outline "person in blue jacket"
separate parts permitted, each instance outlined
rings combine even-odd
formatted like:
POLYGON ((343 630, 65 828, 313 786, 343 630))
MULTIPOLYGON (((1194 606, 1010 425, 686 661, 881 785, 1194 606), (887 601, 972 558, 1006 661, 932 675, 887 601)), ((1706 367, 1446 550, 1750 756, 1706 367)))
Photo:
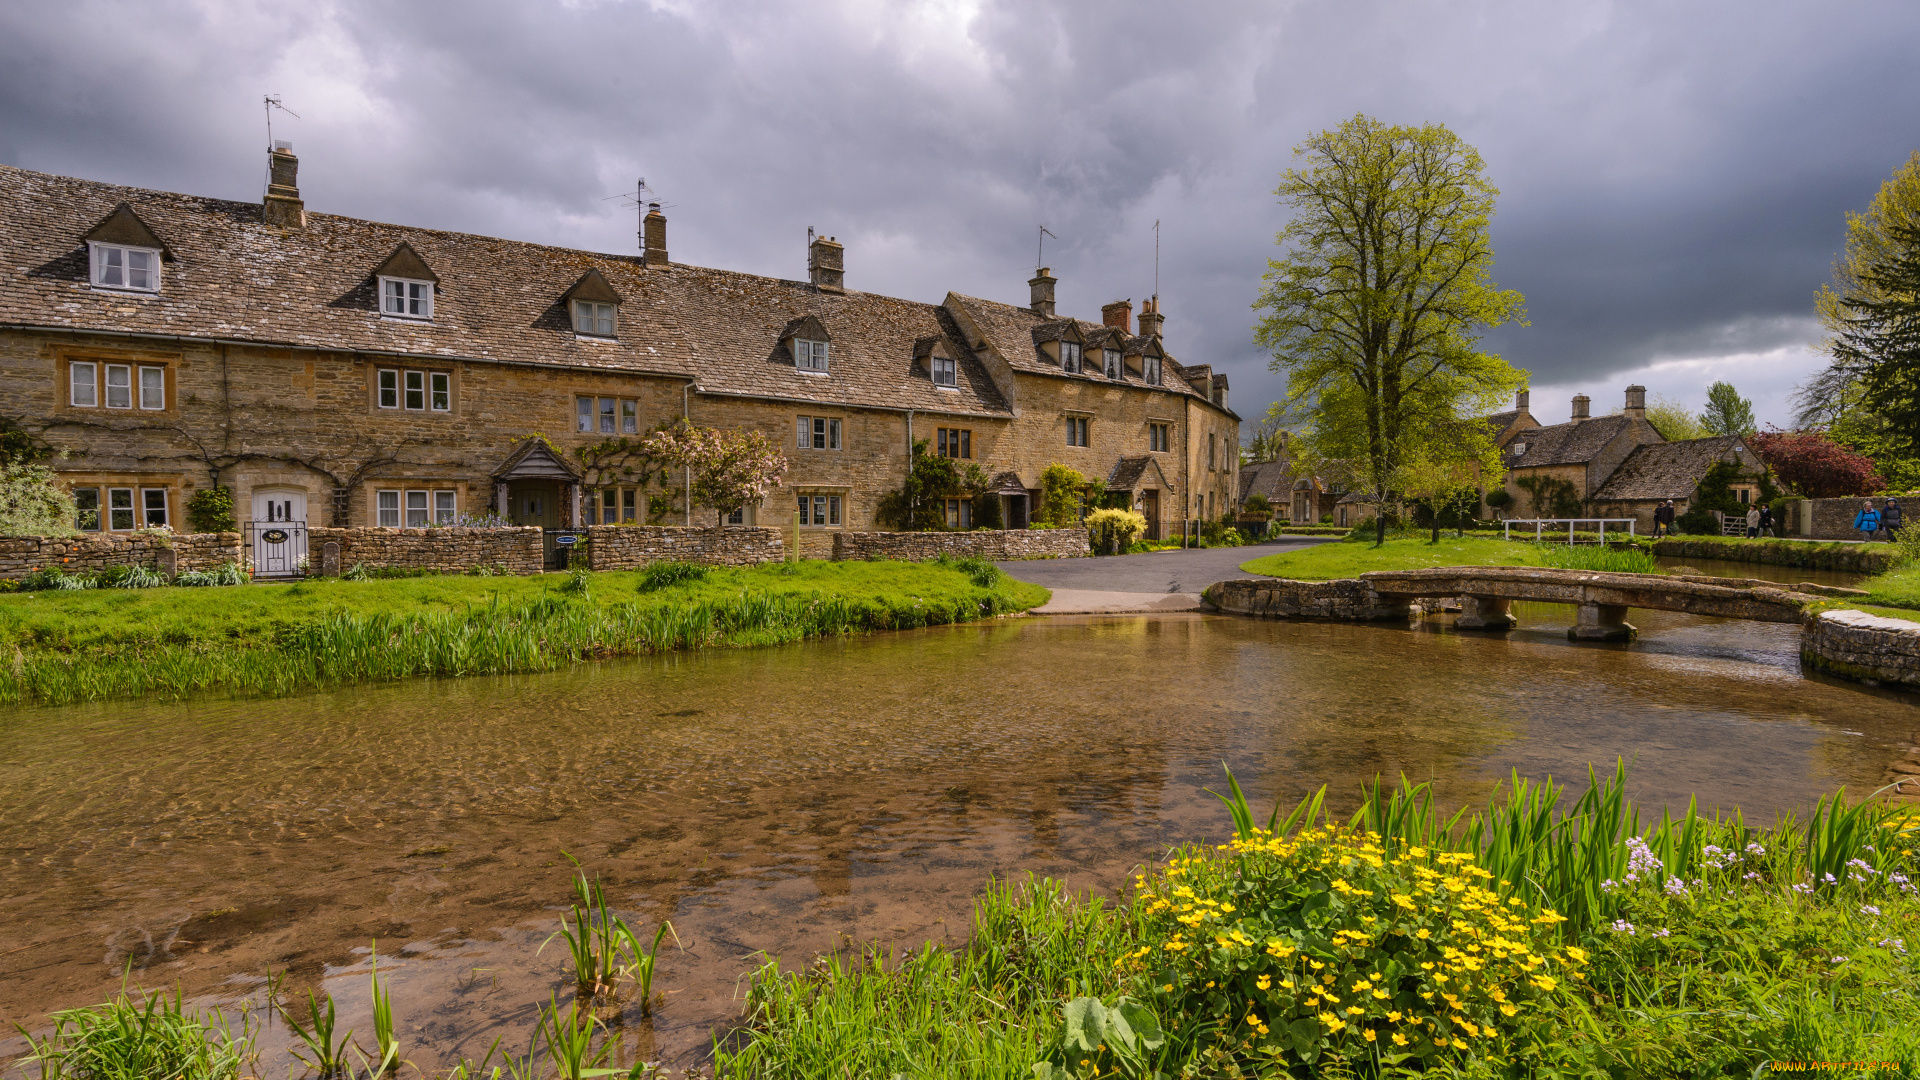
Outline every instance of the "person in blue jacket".
POLYGON ((1863 503, 1863 509, 1857 514, 1853 524, 1854 528, 1862 533, 1862 541, 1871 543, 1881 526, 1881 515, 1870 499, 1863 503))

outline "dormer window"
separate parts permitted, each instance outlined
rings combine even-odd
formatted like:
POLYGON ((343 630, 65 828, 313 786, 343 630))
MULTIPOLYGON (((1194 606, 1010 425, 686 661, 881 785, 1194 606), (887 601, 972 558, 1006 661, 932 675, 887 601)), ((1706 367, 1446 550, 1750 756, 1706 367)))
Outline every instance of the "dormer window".
POLYGON ((1081 343, 1077 342, 1062 340, 1060 344, 1061 363, 1063 370, 1069 373, 1080 373, 1082 369, 1083 347, 1081 343))
POLYGON ((1102 349, 1104 372, 1107 378, 1117 380, 1123 378, 1122 354, 1119 350, 1110 348, 1102 349))
POLYGON ((936 386, 957 386, 957 362, 952 358, 935 355, 931 357, 932 381, 936 386))
POLYGON ((616 304, 580 300, 575 300, 573 304, 574 314, 574 327, 577 334, 608 338, 616 336, 616 304))
POLYGON ((125 246, 94 242, 90 244, 91 280, 93 285, 106 288, 153 292, 160 288, 160 250, 125 246))
POLYGON ((380 281, 381 309, 383 315, 408 319, 429 320, 433 317, 434 282, 390 277, 381 277, 380 281))
POLYGON ((795 338, 792 343, 796 368, 809 371, 827 372, 829 368, 829 343, 825 341, 795 338))
POLYGON ((1162 384, 1162 373, 1161 362, 1157 357, 1142 357, 1142 372, 1144 381, 1149 385, 1157 386, 1162 384))

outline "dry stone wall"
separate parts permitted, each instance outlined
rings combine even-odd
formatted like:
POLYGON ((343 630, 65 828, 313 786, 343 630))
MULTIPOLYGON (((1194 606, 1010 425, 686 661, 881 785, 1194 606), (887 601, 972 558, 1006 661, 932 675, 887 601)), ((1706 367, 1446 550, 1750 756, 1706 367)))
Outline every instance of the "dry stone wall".
POLYGON ((778 529, 751 527, 708 527, 704 528, 614 525, 589 527, 588 564, 593 571, 631 569, 652 563, 673 560, 725 566, 750 566, 786 558, 786 546, 778 529))
MULTIPOLYGON (((1853 528, 1854 519, 1868 499, 1863 497, 1800 500, 1791 506, 1790 535, 1819 540, 1861 540, 1862 534, 1853 528)), ((1920 516, 1920 499, 1903 498, 1898 501, 1908 521, 1920 516)), ((1877 508, 1884 506, 1885 497, 1876 497, 1871 500, 1877 508)))
POLYGON ((61 537, 22 537, 0 538, 0 579, 17 580, 41 568, 55 568, 67 573, 93 572, 116 566, 139 566, 169 574, 186 571, 208 569, 223 563, 240 561, 240 537, 237 533, 179 534, 163 541, 149 535, 100 533, 61 537))
POLYGON ((308 554, 313 571, 323 574, 340 573, 358 564, 370 569, 415 569, 446 573, 462 573, 477 567, 487 567, 518 575, 542 572, 544 561, 543 532, 536 527, 399 529, 375 528, 315 528, 308 530, 308 554))
POLYGON ((1854 610, 1835 610, 1821 613, 1808 621, 1803 632, 1802 653, 1804 661, 1815 670, 1856 679, 1920 689, 1920 622, 1877 616, 1854 610))
POLYGON ((1086 557, 1091 554, 1086 530, 1073 529, 981 530, 962 532, 843 532, 834 534, 832 558, 837 561, 876 559, 920 561, 943 555, 975 556, 995 561, 1048 558, 1086 557))

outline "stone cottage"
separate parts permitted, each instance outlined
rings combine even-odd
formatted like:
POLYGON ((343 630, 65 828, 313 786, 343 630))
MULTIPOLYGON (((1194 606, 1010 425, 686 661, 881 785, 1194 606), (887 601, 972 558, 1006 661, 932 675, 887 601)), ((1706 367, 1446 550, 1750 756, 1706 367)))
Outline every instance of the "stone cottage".
MULTIPOLYGON (((1130 494, 1158 534, 1225 511, 1236 490, 1238 427, 1224 376, 1170 354, 1157 301, 1109 304, 1098 323, 1056 313, 1053 276, 1040 269, 1023 306, 952 294, 933 304, 847 288, 844 247, 830 236, 809 245, 806 278, 790 280, 687 265, 669 259, 665 217, 655 205, 644 217, 639 254, 604 254, 308 212, 290 146, 275 144, 268 192, 259 204, 168 194, 0 166, 0 420, 67 454, 54 465, 80 504, 79 529, 118 532, 161 523, 183 528, 185 501, 209 485, 231 488, 242 523, 393 527, 444 524, 482 513, 552 529, 616 522, 696 523, 711 512, 684 504, 684 478, 661 473, 632 451, 640 436, 683 417, 697 425, 762 430, 784 447, 791 466, 779 494, 730 521, 800 530, 802 552, 826 555, 834 531, 873 528, 876 503, 904 482, 912 445, 980 464, 994 480, 1005 522, 1025 525, 1048 463, 1063 462, 1130 494)), ((974 507, 958 498, 946 507, 949 526, 970 527, 974 507)))

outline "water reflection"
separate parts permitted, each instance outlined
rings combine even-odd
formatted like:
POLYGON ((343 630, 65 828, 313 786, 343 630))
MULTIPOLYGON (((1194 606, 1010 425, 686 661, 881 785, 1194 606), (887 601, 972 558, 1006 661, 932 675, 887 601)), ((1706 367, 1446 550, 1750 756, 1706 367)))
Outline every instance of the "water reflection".
POLYGON ((630 1022, 625 1052, 697 1062, 712 1026, 737 1014, 736 985, 762 952, 797 960, 850 941, 962 940, 970 897, 989 874, 1045 873, 1104 889, 1178 840, 1220 834, 1225 818, 1209 795, 1224 759, 1265 798, 1332 783, 1343 806, 1365 776, 1433 778, 1448 801, 1479 799, 1508 774, 1577 776, 1622 754, 1633 760, 1637 795, 1772 813, 1845 783, 1870 783, 1920 719, 1911 699, 1800 675, 1796 628, 1635 611, 1636 646, 1569 644, 1570 607, 1516 604, 1521 629, 1504 635, 1455 634, 1436 621, 1406 629, 1180 616, 1017 620, 770 650, 608 663, 546 676, 389 685, 280 701, 106 706, 16 713, 0 730, 0 818, 8 822, 0 883, 0 1023, 42 1024, 45 1010, 101 999, 130 959, 141 981, 234 996, 266 971, 288 969, 295 993, 322 980, 342 997, 342 1025, 365 1029, 364 972, 339 977, 377 936, 414 1061, 426 1068, 531 1030, 529 1004, 565 987, 562 957, 533 956, 567 898, 568 852, 602 875, 630 919, 673 918, 687 949, 664 955, 659 982, 672 992, 652 1029, 630 1022))

